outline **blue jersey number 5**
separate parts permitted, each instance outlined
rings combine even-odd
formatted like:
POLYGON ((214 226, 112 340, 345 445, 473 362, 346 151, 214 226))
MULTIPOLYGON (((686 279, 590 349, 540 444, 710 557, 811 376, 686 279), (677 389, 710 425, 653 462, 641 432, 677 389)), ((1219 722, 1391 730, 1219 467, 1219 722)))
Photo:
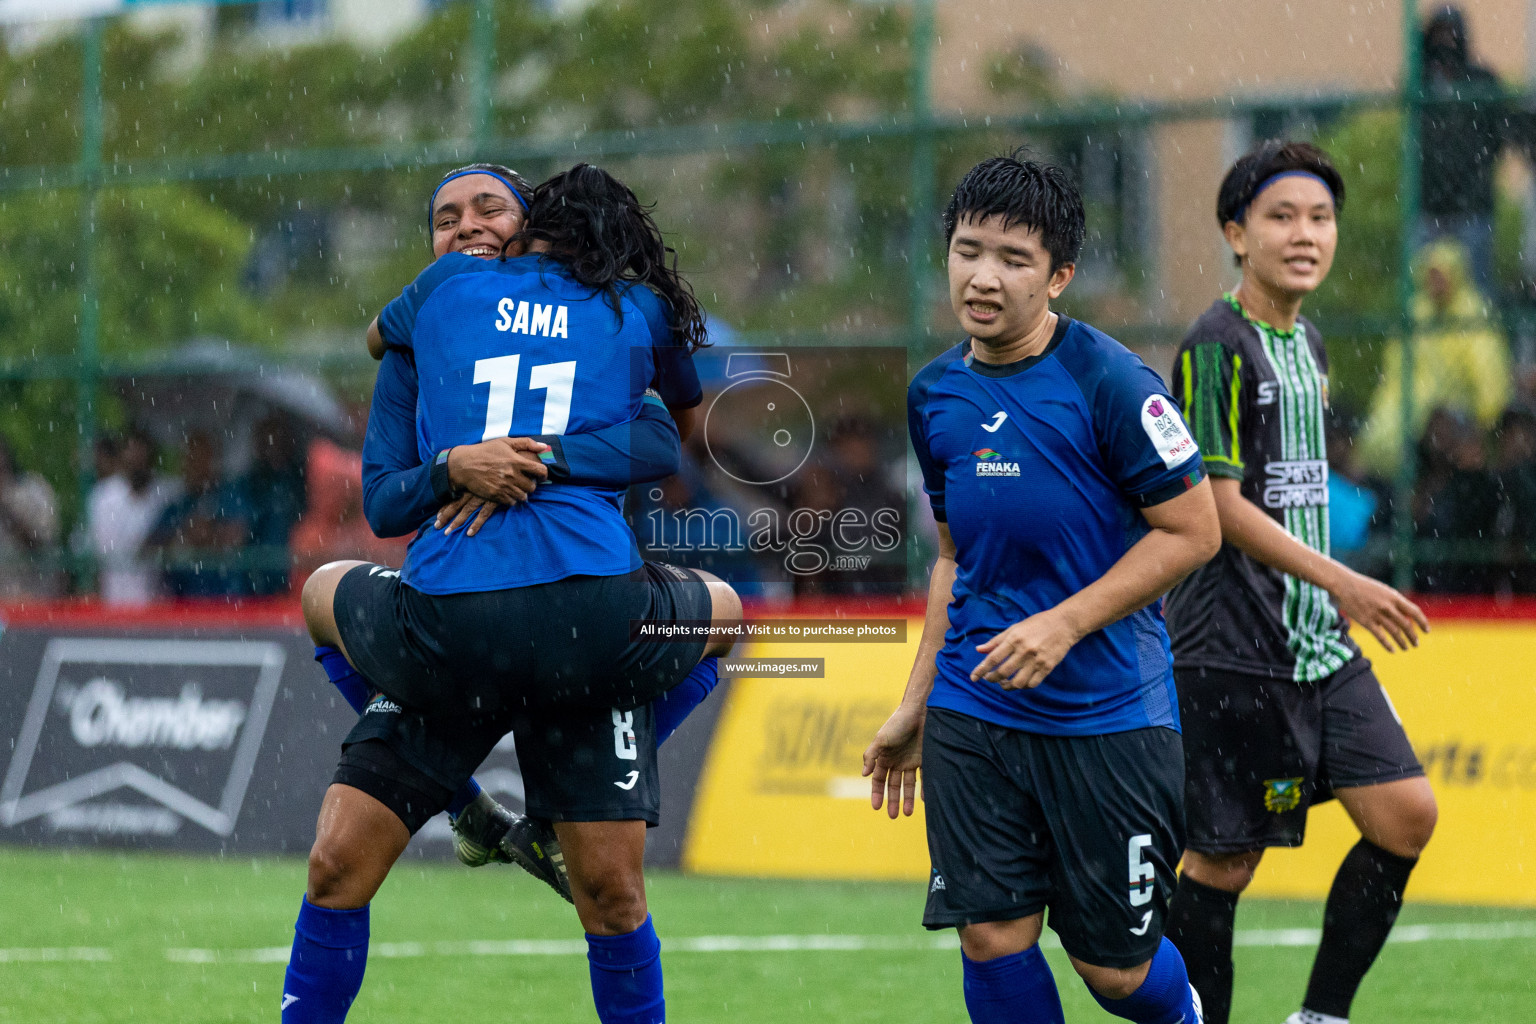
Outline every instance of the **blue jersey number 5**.
MULTIPOLYGON (((479 360, 474 365, 474 384, 490 384, 483 440, 510 436, 516 401, 520 353, 479 360)), ((530 368, 529 388, 547 391, 540 434, 564 434, 569 423, 573 386, 576 373, 576 360, 535 365, 530 368)))

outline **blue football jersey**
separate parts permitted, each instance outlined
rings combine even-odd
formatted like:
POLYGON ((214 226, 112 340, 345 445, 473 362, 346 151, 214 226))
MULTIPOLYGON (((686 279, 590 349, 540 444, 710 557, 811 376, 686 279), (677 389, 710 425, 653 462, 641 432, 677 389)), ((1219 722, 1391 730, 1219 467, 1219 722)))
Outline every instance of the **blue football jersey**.
MULTIPOLYGON (((417 436, 422 460, 441 457, 449 448, 499 437, 579 433, 633 420, 638 415, 647 385, 655 378, 658 332, 631 295, 623 295, 617 312, 606 296, 576 282, 560 264, 534 255, 498 262, 448 253, 427 269, 380 313, 380 332, 388 345, 413 350, 418 373, 417 436)), ((426 528, 411 543, 402 573, 402 580, 424 593, 441 594, 515 588, 578 575, 620 575, 638 568, 640 561, 632 533, 621 514, 622 490, 550 482, 539 486, 526 503, 497 511, 475 537, 426 528)))
POLYGON ((1119 343, 1084 324, 1061 316, 1051 342, 1041 355, 1000 367, 974 361, 969 340, 939 356, 915 376, 908 393, 909 430, 935 516, 948 523, 957 551, 957 572, 945 641, 929 703, 1021 731, 1055 735, 1096 735, 1152 726, 1179 727, 1166 628, 1158 602, 1080 640, 1038 688, 1014 692, 968 676, 983 657, 975 647, 1024 618, 1055 606, 1103 576, 1149 528, 1139 510, 1163 502, 1196 485, 1204 475, 1200 454, 1159 376, 1119 343))

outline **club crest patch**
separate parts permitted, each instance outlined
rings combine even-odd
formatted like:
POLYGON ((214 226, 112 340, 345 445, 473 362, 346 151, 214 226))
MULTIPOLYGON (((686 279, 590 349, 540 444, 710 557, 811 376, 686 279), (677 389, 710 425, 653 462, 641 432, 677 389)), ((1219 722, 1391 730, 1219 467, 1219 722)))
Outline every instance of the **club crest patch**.
POLYGON ((1297 808, 1301 801, 1303 780, 1298 778, 1264 780, 1264 801, 1266 810, 1277 813, 1287 812, 1297 808))

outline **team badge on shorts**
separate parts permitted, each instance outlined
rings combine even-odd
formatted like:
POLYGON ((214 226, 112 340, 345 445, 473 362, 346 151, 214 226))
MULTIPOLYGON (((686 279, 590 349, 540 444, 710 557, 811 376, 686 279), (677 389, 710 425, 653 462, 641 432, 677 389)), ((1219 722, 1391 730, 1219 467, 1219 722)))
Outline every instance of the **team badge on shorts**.
POLYGON ((1301 803, 1303 778, 1267 779, 1263 784, 1265 788, 1264 797, 1265 806, 1268 811, 1279 813, 1287 812, 1296 809, 1301 803))

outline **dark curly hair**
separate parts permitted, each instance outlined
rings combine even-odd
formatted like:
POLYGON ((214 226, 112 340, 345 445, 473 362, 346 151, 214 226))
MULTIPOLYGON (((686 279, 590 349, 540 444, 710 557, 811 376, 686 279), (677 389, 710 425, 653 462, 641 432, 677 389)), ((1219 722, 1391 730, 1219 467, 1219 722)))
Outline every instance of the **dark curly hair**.
POLYGON ((606 295, 616 313, 619 309, 619 283, 632 282, 649 287, 660 296, 669 309, 675 336, 691 351, 708 345, 704 313, 686 279, 676 269, 676 252, 666 244, 651 215, 652 207, 641 204, 633 191, 602 168, 584 162, 555 175, 535 188, 525 228, 506 243, 509 250, 517 242, 544 242, 549 246, 548 256, 566 266, 576 281, 606 295))

